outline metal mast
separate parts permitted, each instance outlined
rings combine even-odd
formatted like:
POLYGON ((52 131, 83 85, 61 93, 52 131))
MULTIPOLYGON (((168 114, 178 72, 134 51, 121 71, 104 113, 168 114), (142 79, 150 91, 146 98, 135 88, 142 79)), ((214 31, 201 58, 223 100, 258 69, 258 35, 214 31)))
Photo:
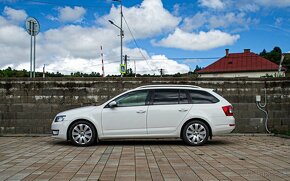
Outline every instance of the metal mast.
POLYGON ((101 47, 101 59, 102 63, 101 61, 102 65, 102 77, 104 77, 105 76, 104 67, 103 55, 102 46, 101 47))

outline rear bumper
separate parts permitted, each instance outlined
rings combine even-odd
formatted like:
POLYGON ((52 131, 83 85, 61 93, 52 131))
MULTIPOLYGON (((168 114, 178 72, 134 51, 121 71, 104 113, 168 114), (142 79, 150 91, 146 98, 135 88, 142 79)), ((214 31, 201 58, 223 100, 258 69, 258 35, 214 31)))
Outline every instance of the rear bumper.
POLYGON ((216 127, 216 129, 213 133, 213 135, 219 135, 231 133, 235 128, 235 126, 223 125, 216 127))
POLYGON ((235 118, 232 116, 228 117, 227 116, 227 121, 225 121, 229 124, 216 125, 214 130, 211 131, 213 131, 213 135, 219 135, 231 133, 235 128, 236 126, 235 122, 235 118))

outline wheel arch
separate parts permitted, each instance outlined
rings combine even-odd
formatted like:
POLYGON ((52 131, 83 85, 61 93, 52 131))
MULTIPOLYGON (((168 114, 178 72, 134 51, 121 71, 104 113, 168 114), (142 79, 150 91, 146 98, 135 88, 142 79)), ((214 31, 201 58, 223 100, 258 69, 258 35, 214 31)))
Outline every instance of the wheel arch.
POLYGON ((184 123, 182 126, 181 130, 180 131, 180 138, 182 138, 182 133, 184 128, 188 122, 197 120, 202 122, 208 126, 209 132, 209 136, 211 139, 212 135, 212 129, 210 125, 206 120, 199 118, 192 118, 190 119, 185 122, 184 123))
POLYGON ((79 121, 85 121, 93 125, 93 127, 96 133, 96 138, 95 138, 97 141, 98 137, 98 131, 94 123, 91 121, 87 119, 77 119, 73 121, 72 121, 69 126, 67 130, 67 139, 68 141, 70 137, 69 134, 70 134, 69 131, 74 123, 78 122, 79 121))

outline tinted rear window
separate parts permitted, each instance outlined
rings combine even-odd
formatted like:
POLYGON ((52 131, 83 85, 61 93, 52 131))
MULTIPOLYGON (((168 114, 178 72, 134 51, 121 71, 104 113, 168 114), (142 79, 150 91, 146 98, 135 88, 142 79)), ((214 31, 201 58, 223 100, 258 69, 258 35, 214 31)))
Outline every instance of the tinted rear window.
POLYGON ((173 104, 178 104, 179 96, 179 91, 177 90, 172 89, 170 90, 163 89, 159 90, 155 90, 153 100, 153 104, 156 105, 173 104))
POLYGON ((215 103, 219 102, 219 100, 211 94, 205 91, 195 90, 191 90, 190 89, 189 94, 192 100, 193 105, 194 104, 204 104, 215 103))

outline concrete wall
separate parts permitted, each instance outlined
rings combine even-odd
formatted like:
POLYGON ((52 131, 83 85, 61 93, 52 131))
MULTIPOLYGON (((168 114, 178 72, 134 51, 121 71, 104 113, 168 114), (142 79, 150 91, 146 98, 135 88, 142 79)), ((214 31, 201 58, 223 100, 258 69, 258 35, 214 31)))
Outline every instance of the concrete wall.
POLYGON ((258 79, 226 78, 201 78, 197 79, 189 78, 101 78, 49 78, 44 80, 40 79, 31 80, 22 78, 24 79, 0 79, 0 134, 37 134, 50 133, 50 125, 52 120, 57 113, 61 111, 77 107, 95 104, 97 105, 126 90, 148 84, 186 84, 197 85, 203 87, 218 89, 218 93, 222 95, 234 105, 235 114, 237 126, 236 132, 264 132, 263 120, 264 114, 257 109, 255 102, 255 95, 259 94, 263 96, 265 87, 267 91, 267 109, 269 112, 269 129, 279 131, 289 131, 290 125, 290 80, 285 78, 258 79))

